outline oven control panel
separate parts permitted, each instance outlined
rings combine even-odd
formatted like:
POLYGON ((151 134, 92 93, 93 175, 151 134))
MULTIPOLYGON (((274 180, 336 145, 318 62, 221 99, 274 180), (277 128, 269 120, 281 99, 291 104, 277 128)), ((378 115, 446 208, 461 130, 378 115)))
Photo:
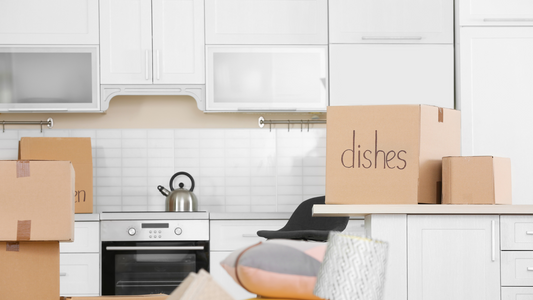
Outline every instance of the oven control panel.
POLYGON ((101 221, 101 240, 106 241, 190 241, 209 240, 209 220, 147 220, 146 221, 138 220, 133 221, 127 220, 121 220, 119 221, 101 221))

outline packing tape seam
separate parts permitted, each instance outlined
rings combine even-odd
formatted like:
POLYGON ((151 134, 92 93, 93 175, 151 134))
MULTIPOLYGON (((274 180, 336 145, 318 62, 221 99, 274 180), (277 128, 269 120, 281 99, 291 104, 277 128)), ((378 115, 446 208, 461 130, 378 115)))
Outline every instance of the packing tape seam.
POLYGON ((17 227, 17 241, 29 241, 31 236, 31 220, 18 220, 17 227))
POLYGON ((28 161, 17 161, 16 164, 16 176, 17 178, 26 177, 30 177, 30 162, 28 161))
POLYGON ((19 242, 6 242, 6 251, 17 252, 19 251, 19 242))

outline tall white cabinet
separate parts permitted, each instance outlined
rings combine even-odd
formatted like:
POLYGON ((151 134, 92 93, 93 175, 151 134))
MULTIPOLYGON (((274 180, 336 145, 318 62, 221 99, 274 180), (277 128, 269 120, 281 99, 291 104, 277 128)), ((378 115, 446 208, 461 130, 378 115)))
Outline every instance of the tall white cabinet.
POLYGON ((205 84, 204 59, 204 36, 203 1, 199 0, 100 0, 100 11, 101 84, 205 84))
POLYGON ((533 108, 533 50, 533 3, 522 1, 478 1, 471 0, 460 2, 459 18, 460 22, 459 32, 458 107, 462 113, 462 155, 489 155, 511 157, 513 186, 513 204, 532 204, 533 198, 529 188, 533 179, 532 167, 533 160, 528 149, 533 145, 528 137, 532 134, 533 122, 527 112, 533 108))
POLYGON ((371 2, 359 0, 329 0, 330 68, 330 105, 416 104, 427 104, 454 109, 454 89, 453 0, 407 1, 380 0, 371 2))

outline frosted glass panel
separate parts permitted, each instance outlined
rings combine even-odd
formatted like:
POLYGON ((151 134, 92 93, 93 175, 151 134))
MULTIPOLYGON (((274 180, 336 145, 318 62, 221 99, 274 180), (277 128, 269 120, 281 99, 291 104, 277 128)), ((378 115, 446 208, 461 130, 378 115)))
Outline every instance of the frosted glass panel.
POLYGON ((327 105, 327 49, 323 47, 281 47, 277 48, 269 47, 222 47, 208 47, 208 98, 207 109, 223 110, 256 109, 316 110, 325 109, 327 105))
POLYGON ((28 103, 42 104, 71 103, 89 104, 93 102, 93 84, 92 53, 45 53, 5 52, 0 54, 0 104, 11 103, 11 104, 28 103))

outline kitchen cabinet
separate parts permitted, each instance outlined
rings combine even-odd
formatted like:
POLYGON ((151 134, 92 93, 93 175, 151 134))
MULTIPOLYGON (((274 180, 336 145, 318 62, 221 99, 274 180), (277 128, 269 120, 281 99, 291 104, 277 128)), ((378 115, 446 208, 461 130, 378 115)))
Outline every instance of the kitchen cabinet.
POLYGON ((499 236, 499 216, 487 215, 466 216, 448 215, 430 216, 418 215, 408 215, 408 240, 407 244, 408 262, 408 300, 427 299, 437 300, 442 299, 470 300, 477 299, 483 300, 500 299, 500 259, 499 236))
POLYGON ((287 220, 210 220, 210 272, 214 280, 220 285, 235 299, 242 299, 255 298, 256 295, 250 293, 235 282, 230 276, 222 267, 220 263, 234 251, 238 249, 251 246, 267 239, 257 236, 257 231, 262 230, 277 230, 283 227, 287 222, 287 220))
POLYGON ((331 44, 330 48, 330 106, 342 105, 425 104, 454 109, 454 50, 452 44, 425 44, 421 45, 405 44, 331 44))
POLYGON ((98 68, 99 62, 97 46, 82 45, 74 46, 27 46, 21 45, 16 47, 0 46, 0 112, 67 112, 71 111, 80 112, 96 112, 100 110, 98 75, 98 68))
POLYGON ((81 44, 90 45, 97 45, 99 42, 98 23, 98 0, 49 0, 45 1, 37 0, 4 0, 0 2, 0 44, 23 45, 77 45, 81 44))
POLYGON ((327 0, 301 0, 297 1, 287 0, 272 1, 268 0, 205 0, 206 26, 206 44, 258 44, 290 44, 294 45, 301 44, 328 44, 327 33, 328 24, 327 5, 327 0))
POLYGON ((328 85, 327 46, 211 46, 207 46, 206 111, 325 111, 328 103, 328 85))
POLYGON ((442 43, 449 44, 453 43, 453 9, 454 5, 453 0, 435 0, 425 1, 403 0, 378 0, 374 1, 352 0, 329 0, 330 25, 329 29, 330 43, 424 43, 442 43))
POLYGON ((513 204, 525 204, 531 202, 530 184, 533 180, 533 174, 530 170, 531 162, 530 150, 524 146, 524 133, 523 128, 533 128, 533 121, 527 112, 533 98, 533 55, 533 27, 461 27, 460 32, 460 77, 458 107, 461 111, 462 119, 462 155, 491 155, 511 158, 512 166, 513 190, 513 204))
POLYGON ((204 57, 204 33, 203 0, 100 0, 100 40, 101 62, 101 84, 205 84, 204 57))
POLYGON ((64 242, 60 243, 60 296, 100 296, 100 228, 98 220, 88 221, 75 221, 74 242, 64 242))
POLYGON ((462 0, 458 2, 460 15, 458 18, 461 26, 533 26, 533 2, 520 0, 462 0))

